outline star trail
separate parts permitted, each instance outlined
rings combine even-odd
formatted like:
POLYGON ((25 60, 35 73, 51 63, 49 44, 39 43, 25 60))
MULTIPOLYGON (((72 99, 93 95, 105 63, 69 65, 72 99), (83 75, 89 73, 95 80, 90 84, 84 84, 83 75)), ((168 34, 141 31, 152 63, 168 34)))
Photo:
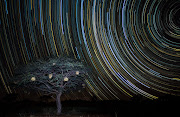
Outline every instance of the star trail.
POLYGON ((11 1, 7 0, 0 0, 0 66, 1 88, 0 93, 10 93, 15 92, 15 89, 11 88, 8 81, 13 75, 14 69, 18 64, 26 64, 36 58, 40 58, 48 56, 55 56, 59 57, 67 55, 79 59, 92 67, 93 71, 92 78, 86 81, 89 93, 96 96, 99 100, 127 99, 132 97, 135 95, 141 95, 150 99, 156 99, 163 94, 180 95, 180 0, 15 0, 11 1))

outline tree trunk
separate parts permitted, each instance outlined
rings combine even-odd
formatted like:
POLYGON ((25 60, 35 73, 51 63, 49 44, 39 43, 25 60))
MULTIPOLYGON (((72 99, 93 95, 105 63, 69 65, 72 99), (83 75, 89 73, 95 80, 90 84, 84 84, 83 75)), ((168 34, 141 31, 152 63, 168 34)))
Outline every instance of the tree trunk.
POLYGON ((58 93, 56 96, 56 100, 57 108, 57 115, 60 115, 61 113, 61 109, 62 107, 60 98, 62 93, 58 93))

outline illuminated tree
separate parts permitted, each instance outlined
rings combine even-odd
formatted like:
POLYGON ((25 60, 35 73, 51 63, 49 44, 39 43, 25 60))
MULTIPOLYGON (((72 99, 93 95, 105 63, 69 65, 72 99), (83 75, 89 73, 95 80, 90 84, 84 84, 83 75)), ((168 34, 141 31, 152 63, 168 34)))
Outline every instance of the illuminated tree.
POLYGON ((19 66, 16 70, 15 68, 15 74, 13 78, 12 77, 13 83, 17 86, 21 86, 25 87, 29 89, 32 89, 36 91, 40 91, 45 95, 51 95, 56 94, 57 112, 58 116, 61 112, 61 103, 60 98, 62 94, 66 92, 80 90, 85 87, 85 79, 87 76, 87 67, 84 66, 80 61, 70 58, 50 58, 52 59, 43 60, 41 59, 23 66, 19 66))

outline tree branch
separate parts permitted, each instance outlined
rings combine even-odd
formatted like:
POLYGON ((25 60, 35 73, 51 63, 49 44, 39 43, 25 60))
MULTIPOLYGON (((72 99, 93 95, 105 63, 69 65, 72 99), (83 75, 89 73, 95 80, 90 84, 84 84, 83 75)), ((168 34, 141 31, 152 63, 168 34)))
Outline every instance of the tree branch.
POLYGON ((51 89, 51 87, 49 86, 47 86, 49 85, 44 82, 39 80, 36 80, 36 82, 39 82, 43 84, 49 89, 51 89))

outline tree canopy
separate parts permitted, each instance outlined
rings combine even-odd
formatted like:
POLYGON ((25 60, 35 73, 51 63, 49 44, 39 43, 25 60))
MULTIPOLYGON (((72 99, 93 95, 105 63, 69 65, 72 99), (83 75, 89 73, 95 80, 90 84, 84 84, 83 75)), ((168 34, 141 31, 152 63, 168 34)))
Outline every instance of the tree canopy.
POLYGON ((78 90, 84 87, 85 87, 85 78, 87 78, 88 73, 87 75, 88 70, 86 66, 84 64, 77 60, 70 58, 65 57, 61 58, 57 58, 41 59, 34 61, 31 62, 26 65, 22 65, 15 69, 15 74, 13 78, 12 79, 14 84, 21 86, 27 87, 28 89, 32 89, 41 91, 47 94, 55 94, 60 92, 62 93, 73 90, 78 90))

